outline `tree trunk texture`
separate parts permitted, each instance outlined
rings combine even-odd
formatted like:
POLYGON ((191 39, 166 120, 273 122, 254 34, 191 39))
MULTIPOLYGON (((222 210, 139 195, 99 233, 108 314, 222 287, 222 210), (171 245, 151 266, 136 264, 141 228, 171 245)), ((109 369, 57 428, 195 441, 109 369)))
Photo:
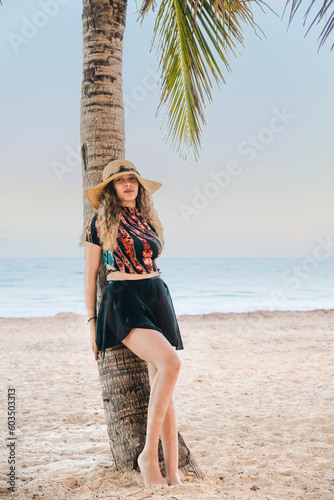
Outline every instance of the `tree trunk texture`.
MULTIPOLYGON (((81 102, 81 120, 80 124, 83 190, 83 210, 84 224, 88 221, 94 211, 85 197, 84 190, 101 182, 103 168, 112 160, 125 157, 125 134, 122 83, 122 57, 127 5, 126 0, 83 0, 82 22, 83 26, 83 72, 81 102)), ((149 378, 146 363, 135 355, 123 344, 122 344, 98 354, 98 364, 107 428, 114 464, 117 470, 138 470, 137 458, 145 443, 147 412, 150 390, 149 378)), ((179 433, 179 467, 184 474, 204 478, 194 458, 179 433)), ((99 308, 106 282, 103 259, 101 258, 97 280, 97 312, 99 308)), ((159 459, 162 471, 165 474, 161 441, 159 441, 159 459)))

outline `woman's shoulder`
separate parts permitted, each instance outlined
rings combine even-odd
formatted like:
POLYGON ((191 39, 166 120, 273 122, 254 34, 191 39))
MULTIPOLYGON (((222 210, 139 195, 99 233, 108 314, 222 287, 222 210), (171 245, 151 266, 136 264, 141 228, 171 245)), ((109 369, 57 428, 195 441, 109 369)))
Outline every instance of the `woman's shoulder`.
POLYGON ((98 226, 98 215, 96 212, 91 218, 88 223, 88 227, 86 233, 86 241, 97 245, 102 246, 100 239, 99 235, 100 237, 98 226))

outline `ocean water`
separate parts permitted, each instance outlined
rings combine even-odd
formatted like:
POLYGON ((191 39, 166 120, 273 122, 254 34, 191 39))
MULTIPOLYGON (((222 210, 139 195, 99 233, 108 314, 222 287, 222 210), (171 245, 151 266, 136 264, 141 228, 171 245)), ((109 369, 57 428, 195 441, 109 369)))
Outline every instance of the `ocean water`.
MULTIPOLYGON (((258 310, 296 310, 303 311, 319 309, 334 309, 334 259, 325 259, 321 261, 314 258, 288 259, 284 258, 213 258, 209 259, 167 258, 160 257, 158 261, 159 268, 162 272, 161 276, 168 286, 172 297, 176 314, 205 314, 213 312, 252 312, 258 310)), ((49 259, 1 258, 0 263, 0 317, 21 317, 52 316, 61 312, 72 312, 80 314, 86 314, 84 295, 84 260, 72 258, 49 259)))

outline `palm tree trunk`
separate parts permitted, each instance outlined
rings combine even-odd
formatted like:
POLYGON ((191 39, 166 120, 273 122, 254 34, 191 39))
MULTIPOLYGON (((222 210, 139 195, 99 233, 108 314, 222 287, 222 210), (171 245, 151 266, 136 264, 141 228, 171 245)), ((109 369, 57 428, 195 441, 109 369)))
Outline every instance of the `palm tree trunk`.
MULTIPOLYGON (((83 74, 81 104, 81 151, 83 172, 83 190, 91 187, 101 181, 101 174, 104 167, 108 162, 118 158, 125 158, 125 144, 124 113, 122 87, 122 54, 127 5, 125 0, 83 0, 82 20, 83 24, 83 74)), ((122 344, 106 351, 105 355, 99 354, 97 363, 99 372, 108 434, 114 463, 117 470, 138 470, 137 458, 145 443, 147 409, 150 389, 147 364, 122 344)), ((204 477, 179 433, 179 465, 184 474, 194 474, 198 477, 204 477)), ((103 261, 101 258, 97 282, 97 310, 98 310, 106 283, 103 261)), ((92 208, 84 196, 84 224, 91 217, 92 208)), ((161 442, 159 442, 159 458, 163 473, 164 468, 161 442)))

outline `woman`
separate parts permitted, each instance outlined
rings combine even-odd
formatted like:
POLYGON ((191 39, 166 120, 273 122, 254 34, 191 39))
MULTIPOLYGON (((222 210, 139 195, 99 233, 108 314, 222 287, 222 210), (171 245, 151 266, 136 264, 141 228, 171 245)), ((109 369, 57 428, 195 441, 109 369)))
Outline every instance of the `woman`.
POLYGON ((178 472, 178 439, 175 404, 173 394, 181 364, 176 350, 184 348, 169 291, 156 264, 156 258, 160 256, 163 244, 162 226, 154 209, 150 195, 161 187, 160 183, 142 178, 132 162, 121 160, 116 160, 109 163, 103 171, 103 182, 92 188, 86 190, 87 199, 97 211, 86 227, 85 278, 85 296, 92 349, 96 360, 99 352, 122 343, 147 363, 151 389, 148 408, 145 446, 138 457, 138 464, 146 487, 165 483, 158 463, 158 442, 161 435, 166 471, 167 485, 182 484, 178 472), (105 288, 97 316, 96 311, 96 281, 102 252, 108 284, 105 288))

